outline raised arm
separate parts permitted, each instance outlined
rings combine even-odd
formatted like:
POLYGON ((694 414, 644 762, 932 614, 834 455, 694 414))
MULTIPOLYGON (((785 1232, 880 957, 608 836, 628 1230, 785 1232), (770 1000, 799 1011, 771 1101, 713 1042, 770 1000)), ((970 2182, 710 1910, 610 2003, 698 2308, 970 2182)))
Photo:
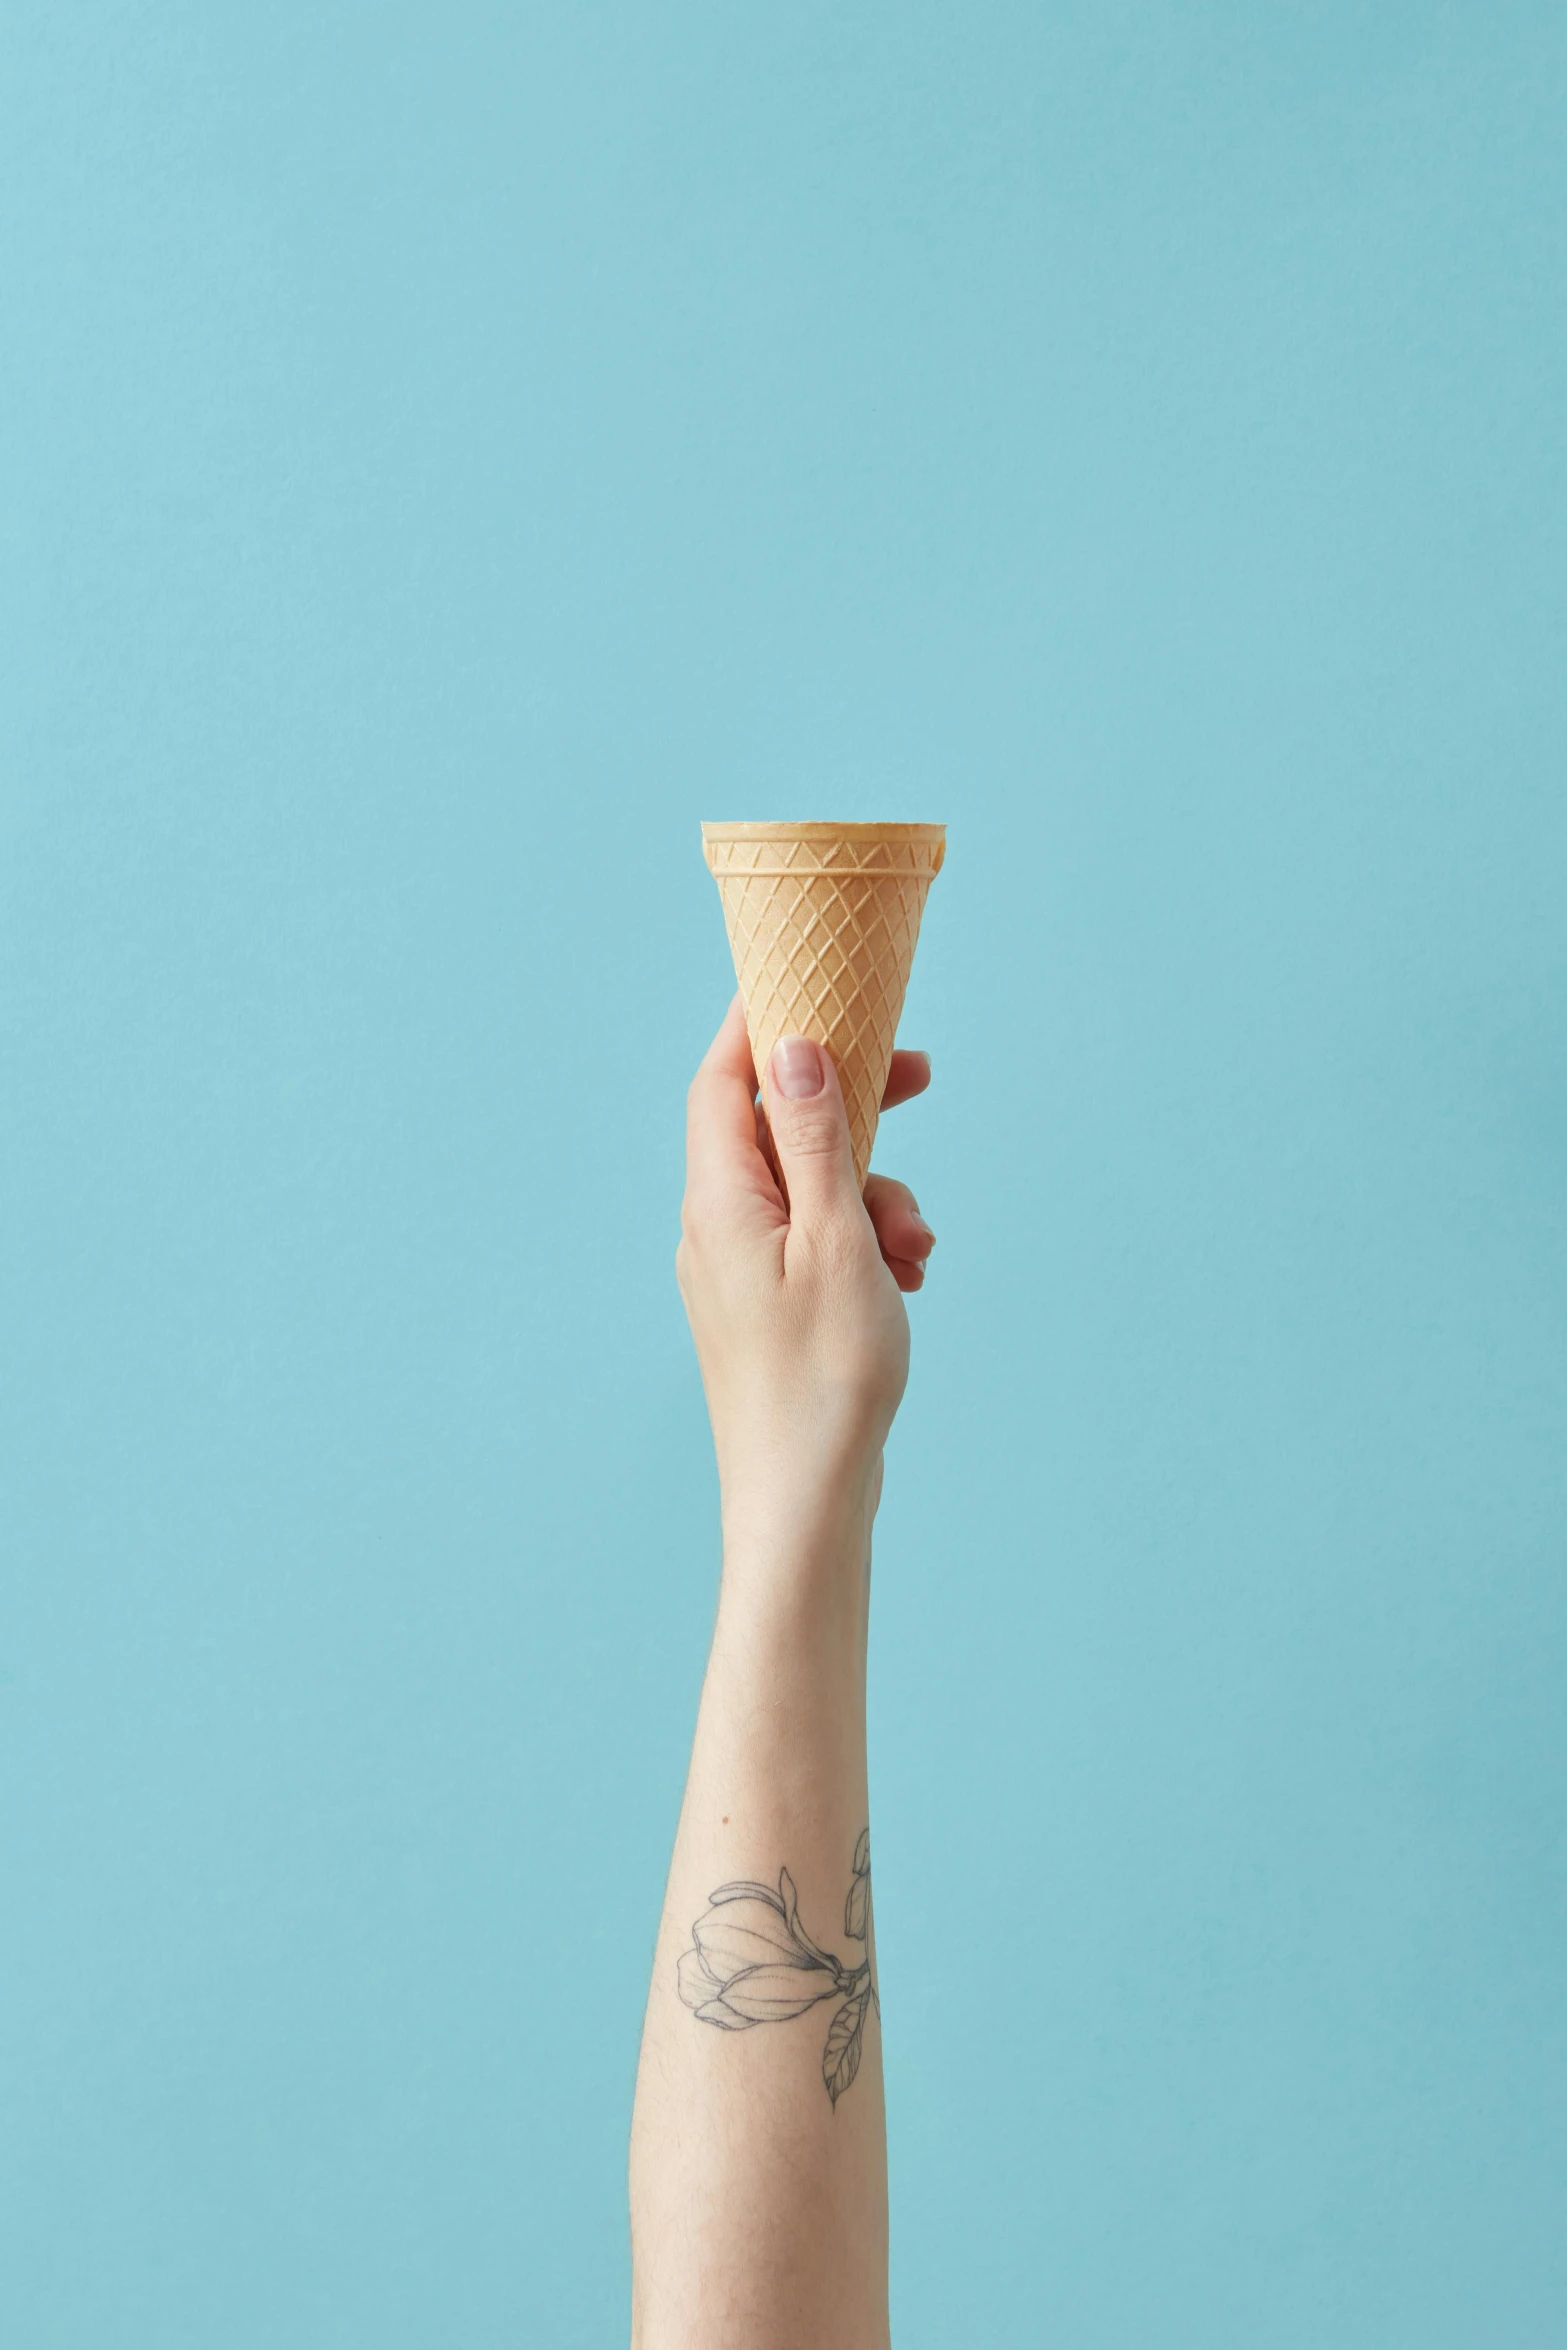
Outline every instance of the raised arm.
MULTIPOLYGON (((752 1060, 737 1000, 690 1089, 686 1196, 678 1268, 712 1420, 722 1496, 723 1570, 717 1618, 654 1961, 630 2147, 635 2350, 883 2350, 887 2337, 885 2131, 871 1893, 864 1692, 871 1525, 881 1488, 882 1447, 907 1378, 908 1325, 900 1291, 918 1289, 933 1238, 904 1187, 873 1176, 863 1203, 855 1183, 843 1107, 830 1057, 800 1038, 780 1043, 767 1073, 766 1102, 787 1208, 759 1144, 752 1060)), ((921 1056, 897 1054, 887 1100, 902 1100, 929 1081, 921 1056)))

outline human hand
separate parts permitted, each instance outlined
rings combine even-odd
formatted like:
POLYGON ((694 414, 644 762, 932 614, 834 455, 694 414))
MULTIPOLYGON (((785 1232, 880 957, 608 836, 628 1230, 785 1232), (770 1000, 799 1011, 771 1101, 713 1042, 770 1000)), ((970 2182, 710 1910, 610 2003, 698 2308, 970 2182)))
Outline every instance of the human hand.
MULTIPOLYGON (((906 1186, 879 1175, 869 1177, 862 1200, 854 1175, 845 1111, 832 1057, 804 1039, 781 1040, 766 1076, 766 1120, 788 1190, 787 1208, 761 1145, 755 1074, 740 1001, 737 996, 689 1091, 686 1189, 677 1271, 700 1362, 727 1503, 737 1489, 819 1497, 832 1485, 874 1501, 881 1449, 906 1384, 909 1338, 901 1292, 919 1289, 934 1240, 906 1186)), ((895 1052, 884 1108, 925 1090, 930 1068, 923 1054, 895 1052)))

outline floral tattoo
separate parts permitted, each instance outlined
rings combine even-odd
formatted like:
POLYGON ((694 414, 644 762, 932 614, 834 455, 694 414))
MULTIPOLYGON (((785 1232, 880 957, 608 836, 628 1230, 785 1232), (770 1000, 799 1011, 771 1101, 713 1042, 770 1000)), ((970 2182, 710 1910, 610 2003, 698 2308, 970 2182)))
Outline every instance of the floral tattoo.
POLYGON ((822 2064, 824 2082, 833 2108, 859 2072, 867 2010, 880 2007, 869 1958, 871 1919, 869 1828, 858 1836, 844 1911, 844 1935, 867 1947, 860 1964, 849 1967, 814 1941, 799 1920, 796 1889, 787 1869, 780 1869, 777 1890, 753 1880, 721 1885, 709 1897, 710 1906, 693 1926, 693 1946, 678 1960, 678 1994, 700 2021, 731 2032, 792 2019, 823 2000, 841 2001, 828 2029, 822 2064))

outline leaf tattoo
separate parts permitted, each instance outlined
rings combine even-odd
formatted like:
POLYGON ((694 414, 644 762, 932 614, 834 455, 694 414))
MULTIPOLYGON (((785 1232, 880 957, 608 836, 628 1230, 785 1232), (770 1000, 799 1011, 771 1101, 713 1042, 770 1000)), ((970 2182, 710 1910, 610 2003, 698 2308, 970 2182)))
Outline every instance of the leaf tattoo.
POLYGON ((871 1923, 869 1828, 857 1839, 844 1909, 844 1935, 868 1947, 859 1965, 849 1966, 814 1940, 799 1919, 797 1890, 786 1867, 779 1870, 777 1889, 755 1880, 733 1881, 711 1892, 708 1910, 693 1924, 693 1946, 680 1957, 677 1969, 678 1994, 698 2020, 724 2030, 746 2030, 760 2023, 789 2021, 825 1999, 841 2001, 830 2023, 823 2055, 823 2079, 833 2108, 859 2072, 867 2013, 879 2004, 868 1952, 871 1923))
POLYGON ((862 2050, 864 2026, 871 1995, 868 1976, 857 1992, 847 1999, 831 2021, 823 2057, 823 2075, 830 2098, 835 2108, 838 2097, 853 2083, 858 2071, 862 2050))

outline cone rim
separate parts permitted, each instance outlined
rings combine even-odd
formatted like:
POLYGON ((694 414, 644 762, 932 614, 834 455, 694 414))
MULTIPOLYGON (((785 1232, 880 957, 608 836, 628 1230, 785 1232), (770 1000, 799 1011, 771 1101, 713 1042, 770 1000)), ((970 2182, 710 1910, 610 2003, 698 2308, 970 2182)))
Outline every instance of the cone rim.
POLYGON ((739 840, 798 840, 815 841, 833 839, 862 842, 885 839, 928 842, 945 836, 946 824, 897 821, 850 822, 812 820, 793 822, 780 820, 754 821, 703 821, 701 827, 704 841, 739 840))

